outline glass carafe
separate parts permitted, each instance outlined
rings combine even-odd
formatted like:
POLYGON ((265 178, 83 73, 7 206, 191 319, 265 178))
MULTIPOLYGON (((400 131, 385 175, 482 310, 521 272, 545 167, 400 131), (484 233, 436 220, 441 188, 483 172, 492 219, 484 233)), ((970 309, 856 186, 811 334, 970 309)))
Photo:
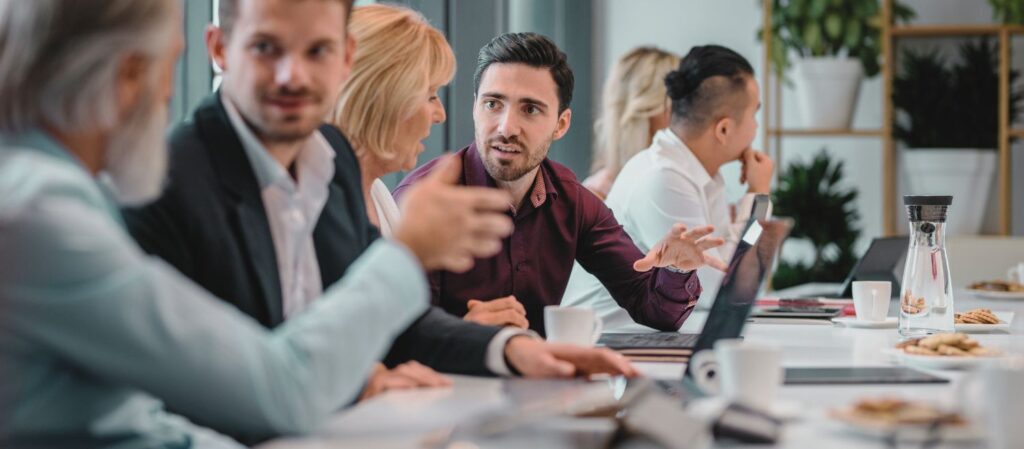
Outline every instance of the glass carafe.
POLYGON ((945 227, 948 209, 952 202, 952 196, 904 196, 904 202, 908 214, 910 231, 909 246, 901 288, 899 322, 900 336, 911 337, 954 331, 954 299, 945 245, 945 227))

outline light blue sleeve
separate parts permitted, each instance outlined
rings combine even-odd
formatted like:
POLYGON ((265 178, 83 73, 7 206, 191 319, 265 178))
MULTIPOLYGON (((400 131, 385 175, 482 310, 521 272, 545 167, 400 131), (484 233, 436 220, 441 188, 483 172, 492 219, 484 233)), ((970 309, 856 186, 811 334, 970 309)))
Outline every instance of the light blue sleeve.
POLYGON ((271 331, 201 289, 158 259, 145 256, 109 216, 70 195, 49 195, 13 213, 0 214, 0 297, 5 303, 0 325, 36 349, 64 361, 73 369, 102 382, 137 388, 164 400, 179 413, 223 431, 257 435, 295 434, 309 431, 356 396, 372 366, 385 352, 393 339, 427 308, 428 290, 423 270, 404 248, 380 238, 349 270, 343 280, 332 287, 306 312, 271 331))

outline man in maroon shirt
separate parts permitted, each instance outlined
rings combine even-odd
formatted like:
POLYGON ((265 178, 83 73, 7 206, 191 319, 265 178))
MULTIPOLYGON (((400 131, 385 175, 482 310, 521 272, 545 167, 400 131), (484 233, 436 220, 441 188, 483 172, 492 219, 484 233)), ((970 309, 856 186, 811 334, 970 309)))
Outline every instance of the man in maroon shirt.
MULTIPOLYGON (((564 53, 545 37, 532 33, 512 33, 498 36, 480 50, 474 80, 475 93, 474 104, 475 142, 455 154, 463 163, 460 184, 496 187, 510 192, 513 203, 508 206, 516 228, 496 256, 478 261, 468 273, 436 272, 430 276, 434 303, 449 312, 483 324, 519 326, 544 333, 543 306, 560 304, 574 261, 596 276, 636 322, 662 330, 677 330, 693 309, 701 289, 693 270, 706 263, 724 270, 724 262, 703 252, 724 243, 720 238, 710 236, 711 226, 689 230, 679 223, 646 255, 640 252, 602 201, 583 187, 568 168, 546 158, 552 142, 564 136, 570 126, 573 77, 564 53)), ((406 188, 427 175, 438 163, 435 159, 411 173, 394 192, 400 199, 406 188)))

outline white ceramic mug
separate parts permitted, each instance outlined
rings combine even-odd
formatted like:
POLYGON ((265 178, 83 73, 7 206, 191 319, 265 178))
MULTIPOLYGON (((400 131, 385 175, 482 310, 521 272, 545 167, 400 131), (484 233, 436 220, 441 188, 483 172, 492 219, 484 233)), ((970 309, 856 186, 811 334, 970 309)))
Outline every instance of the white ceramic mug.
POLYGON ((575 307, 546 306, 544 310, 544 321, 548 342, 570 343, 582 346, 593 346, 598 340, 603 329, 603 322, 591 308, 575 307))
POLYGON ((890 302, 891 290, 891 283, 886 281, 855 281, 852 285, 852 293, 857 320, 866 321, 880 322, 885 320, 887 316, 890 302))
POLYGON ((1024 262, 1021 262, 1010 268, 1007 272, 1007 280, 1019 283, 1024 283, 1024 262))
POLYGON ((721 395, 731 401, 743 404, 764 411, 772 411, 784 373, 781 363, 781 353, 778 348, 754 343, 748 343, 738 339, 724 339, 715 343, 713 351, 700 351, 690 360, 692 376, 697 385, 710 394, 721 395))

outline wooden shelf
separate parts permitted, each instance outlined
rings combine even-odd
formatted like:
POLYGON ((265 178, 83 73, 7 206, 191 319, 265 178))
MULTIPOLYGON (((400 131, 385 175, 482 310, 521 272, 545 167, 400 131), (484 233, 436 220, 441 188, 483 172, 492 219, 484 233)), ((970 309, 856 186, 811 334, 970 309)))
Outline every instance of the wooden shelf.
POLYGON ((858 129, 784 129, 770 128, 767 133, 772 136, 797 136, 810 137, 814 136, 829 137, 880 137, 884 135, 884 130, 858 129))
POLYGON ((1010 129, 1008 134, 1012 137, 1020 137, 1024 138, 1024 129, 1010 129))
POLYGON ((1024 34, 1024 25, 975 24, 963 25, 957 25, 894 25, 891 30, 891 34, 895 37, 918 36, 918 37, 933 36, 959 36, 982 35, 998 35, 1001 31, 1005 30, 1012 34, 1024 34))

